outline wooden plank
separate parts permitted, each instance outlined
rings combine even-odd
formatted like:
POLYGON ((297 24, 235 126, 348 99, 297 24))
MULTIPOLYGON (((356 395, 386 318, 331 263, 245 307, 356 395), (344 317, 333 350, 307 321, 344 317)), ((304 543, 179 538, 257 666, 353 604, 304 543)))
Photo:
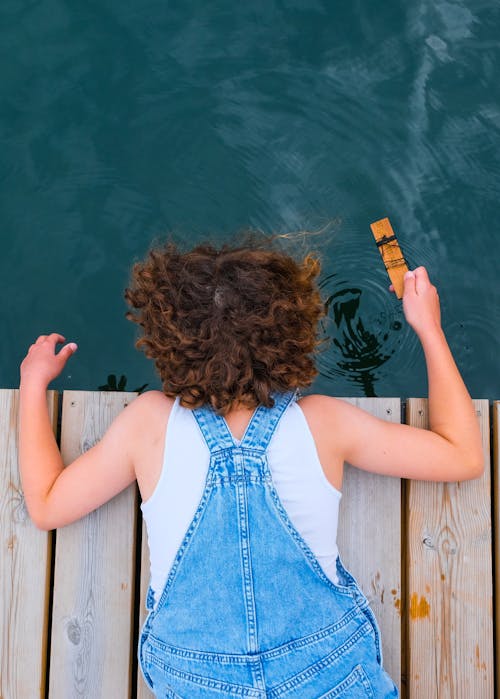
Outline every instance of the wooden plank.
MULTIPOLYGON (((131 690, 135 545, 136 488, 133 484, 102 507, 76 522, 57 531, 55 564, 50 675, 50 699, 129 697, 131 690)), ((137 394, 133 393, 113 392, 64 391, 63 398, 61 449, 64 463, 68 464, 98 441, 114 418, 137 394)))
MULTIPOLYGON (((407 607, 409 611, 409 697, 449 699, 494 699, 492 596, 491 504, 489 449, 489 405, 487 400, 475 400, 475 406, 482 432, 486 473, 479 479, 455 483, 408 481, 408 590, 407 607)), ((428 429, 428 405, 425 399, 409 399, 407 406, 407 422, 414 426, 428 429)))
POLYGON ((370 225, 385 266, 393 286, 398 299, 402 299, 404 288, 404 274, 409 270, 405 259, 388 218, 384 218, 370 224, 370 225))
POLYGON ((498 674, 496 679, 497 685, 500 689, 500 431, 500 401, 495 401, 493 405, 493 418, 494 434, 493 454, 494 458, 493 479, 493 513, 494 523, 493 527, 494 537, 494 558, 495 564, 494 585, 496 606, 495 610, 496 650, 496 660, 495 665, 498 674))
MULTIPOLYGON (((145 621, 147 613, 146 608, 146 596, 150 578, 150 564, 149 551, 147 539, 147 528, 143 519, 142 526, 141 570, 140 573, 140 598, 139 621, 139 633, 145 621)), ((140 668, 138 668, 137 677, 137 699, 150 699, 155 696, 150 690, 142 676, 140 668)))
MULTIPOLYGON (((401 479, 361 471, 346 464, 339 518, 338 545, 342 561, 357 580, 368 599, 378 621, 381 631, 384 667, 401 690, 401 479)), ((345 400, 380 418, 393 422, 400 422, 401 409, 400 400, 395 398, 360 398, 345 400)))
MULTIPOLYGON (((50 584, 51 537, 49 533, 36 529, 29 517, 24 501, 18 466, 18 423, 19 389, 0 389, 0 527, 1 537, 0 560, 0 697, 11 698, 43 697, 45 689, 48 607, 50 584)), ((57 429, 57 413, 58 397, 56 391, 47 391, 47 399, 50 417, 55 433, 57 429)))

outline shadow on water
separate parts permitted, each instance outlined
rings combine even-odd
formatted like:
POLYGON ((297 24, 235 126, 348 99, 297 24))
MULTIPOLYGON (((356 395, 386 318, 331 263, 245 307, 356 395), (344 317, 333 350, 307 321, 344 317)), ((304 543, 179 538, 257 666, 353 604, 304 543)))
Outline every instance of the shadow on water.
POLYGON ((321 281, 320 286, 325 298, 325 316, 321 324, 321 332, 323 344, 318 363, 320 375, 326 378, 334 380, 342 377, 361 387, 365 396, 374 398, 377 394, 375 388, 376 382, 383 376, 381 369, 396 351, 396 347, 400 342, 399 332, 402 328, 402 323, 398 316, 401 312, 399 308, 393 306, 391 310, 378 302, 375 306, 373 295, 363 294, 363 290, 340 280, 334 273, 321 281))

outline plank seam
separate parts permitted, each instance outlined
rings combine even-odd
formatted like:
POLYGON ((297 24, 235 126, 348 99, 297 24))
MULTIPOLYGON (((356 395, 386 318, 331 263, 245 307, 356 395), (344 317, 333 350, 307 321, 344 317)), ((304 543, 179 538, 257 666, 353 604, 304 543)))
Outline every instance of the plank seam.
POLYGON ((140 509, 140 493, 136 482, 136 489, 137 493, 136 502, 135 531, 135 545, 134 568, 133 582, 134 586, 133 597, 133 604, 132 641, 131 656, 132 660, 131 677, 131 699, 137 699, 138 671, 137 648, 139 639, 141 604, 141 568, 142 546, 142 528, 143 524, 142 513, 140 509))
MULTIPOLYGON (((493 585, 492 595, 493 611, 493 658, 499 658, 500 646, 499 625, 500 583, 497 573, 499 563, 500 521, 498 517, 498 505, 494 499, 500 494, 499 486, 500 424, 500 401, 488 401, 489 415, 489 445, 491 488, 490 494, 493 585)), ((410 687, 410 665, 411 649, 410 645, 409 572, 411 554, 408 539, 410 532, 409 493, 411 482, 401 478, 401 611, 401 699, 409 699, 410 687)), ((139 503, 141 498, 137 497, 134 536, 134 550, 132 559, 134 567, 133 584, 133 609, 131 635, 131 699, 137 698, 138 671, 136 652, 140 627, 141 599, 141 572, 142 520, 139 503)), ((41 698, 49 699, 54 593, 57 532, 53 530, 50 534, 50 567, 49 578, 50 582, 47 606, 47 637, 44 656, 45 670, 41 690, 41 698)), ((57 444, 61 449, 62 399, 62 392, 56 392, 57 416, 57 425, 56 436, 57 444)), ((409 404, 410 398, 400 398, 400 423, 406 425, 411 413, 409 404)), ((500 689, 500 663, 494 664, 493 681, 495 697, 500 689)))
MULTIPOLYGON (((52 530, 49 535, 51 538, 50 547, 49 586, 49 590, 47 616, 47 635, 45 659, 44 699, 49 699, 50 673, 50 666, 52 639, 52 625, 53 617, 55 564, 57 540, 57 530, 52 530)), ((57 445, 60 451, 61 449, 62 407, 62 392, 57 391, 56 396, 57 412, 56 431, 55 436, 57 445)))
POLYGON ((500 422, 496 405, 500 405, 500 401, 491 401, 489 406, 490 410, 490 457, 491 479, 491 497, 490 501, 491 509, 492 535, 492 560, 493 582, 492 598, 493 620, 493 658, 498 660, 494 663, 493 683, 494 687, 494 696, 497 697, 500 690, 500 665, 499 660, 500 650, 498 642, 500 638, 498 624, 500 600, 497 593, 500 589, 500 582, 498 578, 500 571, 497 553, 500 549, 499 544, 500 533, 498 527, 500 519, 496 514, 500 504, 497 500, 500 494, 499 472, 500 468, 499 458, 500 450, 500 438, 499 434, 500 422))

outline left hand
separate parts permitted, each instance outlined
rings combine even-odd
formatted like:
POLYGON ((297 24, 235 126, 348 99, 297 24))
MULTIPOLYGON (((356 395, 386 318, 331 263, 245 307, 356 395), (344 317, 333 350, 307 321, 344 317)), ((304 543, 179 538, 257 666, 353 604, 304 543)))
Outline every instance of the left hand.
POLYGON ((46 386, 61 373, 69 357, 76 351, 77 347, 76 343, 68 343, 55 355, 56 344, 65 342, 65 337, 57 333, 52 333, 49 335, 43 335, 39 336, 35 343, 31 345, 26 356, 20 366, 21 383, 37 383, 46 386))

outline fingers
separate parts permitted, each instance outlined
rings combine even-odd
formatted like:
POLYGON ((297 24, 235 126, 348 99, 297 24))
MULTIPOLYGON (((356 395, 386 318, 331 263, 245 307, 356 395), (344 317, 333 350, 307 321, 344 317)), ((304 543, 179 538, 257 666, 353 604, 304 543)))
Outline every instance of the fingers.
POLYGON ((425 278, 429 279, 427 271, 425 267, 424 266, 420 266, 416 268, 413 271, 416 276, 421 278, 425 278))
POLYGON ((60 351, 57 356, 61 357, 65 360, 75 352, 76 352, 77 348, 77 344, 73 342, 69 343, 63 347, 60 351))
POLYGON ((72 342, 65 345, 64 350, 69 350, 71 354, 77 350, 78 346, 76 343, 72 342))
MULTIPOLYGON (((58 333, 52 333, 48 335, 40 335, 34 343, 29 348, 28 352, 32 350, 33 348, 41 345, 47 342, 55 353, 56 344, 65 342, 66 338, 62 335, 58 333)), ((68 356, 78 349, 76 343, 70 343, 65 346, 71 348, 64 353, 69 355, 68 356)), ((59 355, 62 353, 62 349, 59 353, 59 355)))
POLYGON ((58 333, 52 333, 48 335, 40 335, 37 339, 34 344, 38 345, 48 340, 55 345, 55 344, 66 341, 65 337, 58 333))
POLYGON ((410 294, 412 293, 416 293, 416 279, 414 271, 407 271, 404 276, 404 295, 410 294))
POLYGON ((47 338, 47 340, 51 342, 51 343, 55 348, 55 344, 65 342, 66 338, 63 336, 57 333, 51 333, 47 338))
POLYGON ((417 294, 421 293, 425 290, 431 286, 431 285, 427 271, 422 265, 414 270, 416 282, 416 290, 417 294))
POLYGON ((423 266, 418 266, 415 270, 406 272, 404 277, 405 291, 413 292, 418 295, 422 293, 432 285, 429 278, 426 268, 423 266))

